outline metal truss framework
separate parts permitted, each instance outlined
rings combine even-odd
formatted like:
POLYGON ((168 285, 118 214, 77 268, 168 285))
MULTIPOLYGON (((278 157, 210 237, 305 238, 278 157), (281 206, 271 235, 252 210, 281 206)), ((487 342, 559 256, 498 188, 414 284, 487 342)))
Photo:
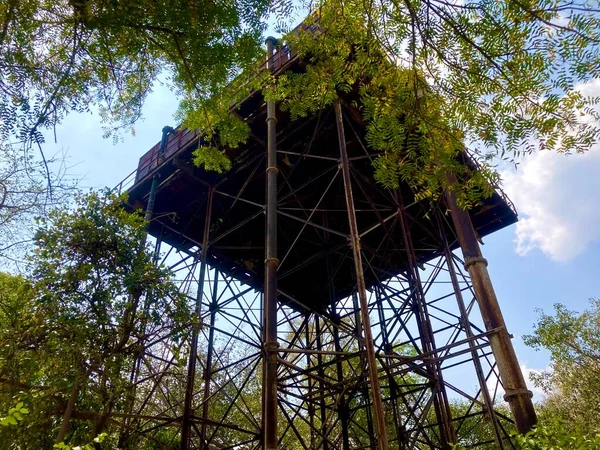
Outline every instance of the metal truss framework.
MULTIPOLYGON (((121 414, 113 414, 110 419, 122 426, 126 440, 142 438, 162 443, 181 434, 181 448, 198 449, 228 448, 243 449, 449 449, 453 443, 482 448, 514 448, 509 435, 534 421, 526 408, 529 398, 498 306, 482 278, 485 262, 465 223, 451 194, 438 202, 404 205, 400 193, 374 187, 362 172, 354 170, 353 160, 374 158, 361 143, 365 155, 347 157, 343 107, 339 102, 334 110, 340 146, 340 158, 328 158, 311 153, 310 144, 302 149, 276 150, 274 108, 270 124, 267 187, 268 197, 263 204, 244 199, 245 183, 238 192, 228 192, 218 185, 208 187, 199 200, 199 209, 205 210, 203 240, 195 248, 183 250, 165 244, 156 236, 157 254, 172 270, 199 318, 188 336, 178 340, 167 334, 149 344, 134 365, 135 402, 121 414), (267 213, 266 263, 273 267, 266 271, 266 295, 213 264, 208 250, 226 234, 239 232, 267 213), (327 259, 328 292, 322 294, 326 308, 317 312, 277 286, 277 280, 319 258, 327 259), (215 197, 224 196, 256 206, 256 214, 237 226, 223 231, 212 211, 215 197), (278 176, 277 157, 296 157, 294 165, 313 158, 323 162, 321 174, 294 186, 289 177, 278 176), (341 211, 328 210, 322 201, 335 186, 343 186, 349 223, 343 228, 330 227, 326 218, 341 211), (276 247, 277 224, 269 229, 269 221, 281 218, 302 224, 288 248, 276 247), (423 263, 410 232, 420 226, 436 243, 436 258, 423 263), (293 267, 286 258, 294 245, 300 245, 303 239, 316 241, 324 250, 293 267), (350 297, 337 299, 334 282, 343 261, 354 261, 354 270, 346 275, 355 286, 350 297), (397 252, 410 263, 406 272, 381 274, 379 257, 397 252), (299 193, 324 176, 331 180, 309 208, 299 193), (376 229, 385 231, 379 246, 361 244, 363 238, 376 229), (375 189, 390 200, 388 206, 368 202, 367 190, 375 189), (357 222, 356 216, 367 209, 378 218, 372 223, 357 222), (430 221, 422 224, 415 210, 425 208, 430 221), (525 412, 515 416, 515 401, 525 405, 525 412), (366 288, 364 275, 370 273, 377 281, 366 288), (459 241, 465 261, 451 250, 459 241), (499 397, 505 392, 514 417, 499 397), (402 240, 391 239, 393 229, 402 231, 402 240), (458 230, 454 239, 449 239, 447 229, 458 230), (341 237, 343 244, 328 245, 341 237)), ((255 172, 265 168, 264 152, 249 163, 255 172)), ((313 138, 324 123, 316 121, 313 138)))
MULTIPOLYGON (((368 302, 387 437, 388 448, 448 448, 448 442, 474 443, 493 448, 511 448, 510 435, 514 428, 506 408, 495 409, 502 386, 490 347, 490 336, 499 331, 483 328, 469 275, 462 268, 462 261, 445 246, 445 253, 413 274, 399 274, 382 281, 368 291, 368 302), (463 400, 459 415, 451 416, 450 398, 463 400), (483 428, 488 439, 472 442, 483 435, 472 430, 483 428)), ((300 311, 292 306, 279 304, 277 310, 278 348, 277 352, 278 448, 303 449, 343 449, 376 448, 377 435, 374 429, 373 408, 358 295, 339 302, 332 301, 325 314, 300 311)), ((262 448, 262 365, 264 344, 262 338, 263 294, 208 266, 203 271, 201 258, 194 254, 182 254, 170 247, 164 260, 171 261, 171 267, 185 292, 199 288, 201 326, 198 333, 195 376, 192 385, 189 448, 262 448), (204 273, 204 283, 198 280, 199 271, 204 273)), ((176 394, 186 392, 188 381, 184 368, 191 347, 190 340, 174 342, 167 338, 151 343, 140 357, 136 377, 136 403, 129 414, 112 417, 129 430, 129 435, 140 435, 162 442, 160 428, 169 427, 178 431, 184 415, 185 399, 176 394)))

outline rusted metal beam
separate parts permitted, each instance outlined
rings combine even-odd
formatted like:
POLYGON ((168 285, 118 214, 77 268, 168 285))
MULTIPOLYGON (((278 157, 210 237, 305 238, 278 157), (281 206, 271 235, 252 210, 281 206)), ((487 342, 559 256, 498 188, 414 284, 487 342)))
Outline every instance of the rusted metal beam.
MULTIPOLYGON (((450 250, 440 217, 439 208, 436 212, 438 227, 441 232, 442 238, 444 241, 444 250, 447 267, 459 309, 461 318, 461 324, 468 338, 473 338, 473 333, 467 309, 465 305, 455 268, 451 250, 450 250)), ((479 356, 479 352, 475 348, 475 342, 469 339, 469 347, 472 349, 471 354, 484 402, 486 412, 489 416, 494 436, 494 440, 499 450, 503 450, 504 446, 497 418, 493 409, 493 400, 490 394, 479 356)))
POLYGON ((203 234, 203 241, 201 249, 201 258, 195 309, 197 320, 193 327, 192 334, 187 376, 182 423, 181 442, 181 449, 186 450, 190 449, 190 440, 192 420, 193 413, 192 408, 192 403, 194 395, 194 387, 197 357, 198 353, 198 339, 201 326, 202 299, 203 297, 207 265, 207 259, 210 231, 213 199, 214 197, 214 188, 210 187, 208 191, 205 219, 203 234))
MULTIPOLYGON (((408 220, 408 215, 403 205, 403 200, 400 192, 397 193, 399 212, 399 217, 408 263, 407 278, 413 292, 415 315, 420 333, 420 337, 424 351, 432 353, 434 359, 438 359, 438 353, 436 346, 433 330, 421 281, 417 266, 418 262, 414 248, 411 232, 408 220)), ((458 441, 453 427, 450 407, 445 388, 440 362, 433 362, 427 367, 435 381, 433 388, 433 394, 434 398, 433 405, 439 424, 442 448, 448 450, 458 441)))
MULTIPOLYGON (((504 398, 509 404, 518 432, 524 434, 531 430, 538 421, 532 400, 532 393, 527 387, 506 326, 487 268, 487 261, 483 256, 479 246, 476 234, 468 212, 458 206, 456 196, 452 189, 447 189, 445 193, 445 199, 450 212, 459 243, 464 257, 465 267, 469 274, 486 329, 501 329, 501 331, 490 336, 490 344, 498 367, 499 375, 505 390, 504 398)), ((456 185, 457 181, 456 175, 448 173, 446 177, 450 186, 456 185)))
POLYGON ((363 345, 365 350, 369 373, 370 383, 377 437, 377 450, 388 450, 387 434, 376 360, 369 315, 365 281, 364 277, 360 245, 360 240, 354 207, 354 201, 352 192, 351 179, 344 129, 341 101, 337 99, 335 106, 336 123, 338 134, 340 154, 344 185, 345 196, 348 213, 348 217, 350 232, 350 245, 353 252, 360 309, 361 320, 363 325, 364 339, 363 345))
MULTIPOLYGON (((278 347, 277 336, 277 273, 279 262, 277 255, 277 179, 278 173, 276 147, 276 106, 274 100, 268 100, 267 105, 267 160, 266 177, 267 181, 266 194, 266 242, 264 296, 263 330, 263 340, 264 370, 262 395, 263 399, 263 449, 268 450, 276 450, 278 441, 277 428, 277 351, 278 347)), ((274 54, 274 48, 277 42, 275 38, 269 37, 266 41, 268 59, 274 54)))
POLYGON ((214 346, 215 322, 217 309, 218 309, 217 299, 218 279, 219 273, 217 269, 214 272, 212 300, 210 306, 210 324, 208 340, 208 345, 206 359, 206 363, 204 371, 204 388, 203 395, 202 416, 203 422, 201 423, 200 444, 200 449, 208 449, 210 445, 206 441, 206 422, 204 421, 208 419, 209 405, 210 387, 212 372, 212 365, 214 346))

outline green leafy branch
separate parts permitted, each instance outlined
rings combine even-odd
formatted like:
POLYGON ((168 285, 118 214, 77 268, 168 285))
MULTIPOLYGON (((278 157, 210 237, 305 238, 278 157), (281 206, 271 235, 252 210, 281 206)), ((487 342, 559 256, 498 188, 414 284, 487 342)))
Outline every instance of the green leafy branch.
POLYGON ((24 420, 25 415, 29 414, 29 410, 24 407, 24 402, 20 402, 14 407, 9 409, 7 416, 0 418, 0 426, 13 426, 18 425, 18 423, 24 420))
POLYGON ((74 446, 70 446, 62 442, 54 445, 52 449, 63 450, 94 450, 95 448, 94 443, 102 443, 105 439, 107 437, 107 433, 100 433, 97 437, 93 439, 92 443, 81 445, 74 446))

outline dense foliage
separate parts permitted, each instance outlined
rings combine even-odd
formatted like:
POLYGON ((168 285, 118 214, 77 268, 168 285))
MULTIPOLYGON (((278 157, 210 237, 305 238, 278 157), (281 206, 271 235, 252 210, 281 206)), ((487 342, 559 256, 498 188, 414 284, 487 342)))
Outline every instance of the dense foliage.
MULTIPOLYGON (((148 1, 64 0, 58 2, 9 0, 0 4, 0 110, 2 138, 16 135, 28 145, 42 143, 41 129, 57 125, 68 112, 87 110, 93 105, 98 106, 111 134, 122 126, 130 127, 141 115, 142 103, 155 82, 166 77, 182 98, 180 117, 188 127, 202 128, 211 144, 196 154, 196 162, 218 171, 229 169, 222 150, 239 145, 247 138, 247 127, 228 112, 231 105, 253 89, 263 87, 295 115, 329 106, 335 99, 358 89, 369 131, 368 140, 372 148, 384 154, 375 164, 376 178, 386 186, 395 186, 400 178, 413 184, 421 196, 434 196, 445 183, 444 171, 460 169, 454 156, 465 146, 485 157, 502 157, 509 160, 522 153, 544 148, 567 153, 587 150, 598 138, 597 114, 593 108, 598 98, 586 96, 586 83, 598 77, 600 69, 597 1, 587 0, 568 2, 561 0, 523 0, 449 2, 442 0, 375 2, 336 0, 295 5, 314 12, 306 21, 318 21, 318 32, 294 32, 283 39, 312 63, 305 74, 268 81, 268 74, 258 74, 259 45, 269 7, 278 13, 277 24, 289 28, 295 4, 288 1, 247 0, 154 2, 148 1)), ((487 192, 480 176, 476 174, 460 199, 467 207, 487 192)))
POLYGON ((184 92, 194 92, 203 97, 209 96, 230 80, 232 74, 254 61, 260 51, 260 38, 264 26, 263 19, 269 4, 266 0, 188 1, 161 2, 132 0, 119 1, 101 0, 7 0, 0 3, 0 136, 3 140, 16 135, 25 143, 38 144, 43 142, 42 129, 57 125, 70 111, 86 111, 93 105, 98 106, 111 134, 118 126, 129 126, 139 118, 144 100, 158 78, 167 79, 175 88, 184 92))
POLYGON ((127 409, 132 389, 131 369, 134 361, 149 342, 167 332, 174 336, 184 334, 190 319, 187 304, 165 269, 154 264, 152 253, 145 245, 145 223, 141 215, 127 213, 114 198, 94 193, 79 197, 76 210, 56 210, 38 225, 35 254, 31 260, 30 280, 5 274, 0 277, 1 332, 0 359, 0 376, 2 380, 2 405, 23 402, 30 410, 17 432, 0 429, 2 443, 7 441, 10 434, 16 447, 49 448, 54 440, 61 442, 68 436, 76 442, 89 442, 102 433, 108 424, 108 416, 115 409, 127 409), (78 414, 89 421, 71 424, 71 417, 78 414))
POLYGON ((532 334, 525 337, 525 343, 537 349, 549 350, 552 361, 549 370, 533 376, 534 383, 545 392, 547 398, 541 413, 549 415, 578 428, 589 434, 600 434, 600 426, 598 420, 600 409, 597 398, 600 387, 600 300, 593 299, 589 309, 581 313, 568 310, 564 305, 559 304, 555 305, 554 316, 542 313, 532 334))
POLYGON ((517 436, 516 440, 519 445, 521 450, 544 450, 561 449, 584 450, 596 450, 600 449, 600 434, 587 434, 580 429, 574 426, 569 422, 564 422, 552 418, 546 422, 543 422, 530 432, 523 436, 517 436))
MULTIPOLYGON (((397 187, 399 179, 412 185, 419 197, 436 196, 447 183, 445 173, 465 171, 456 158, 466 146, 485 160, 500 158, 514 162, 519 155, 541 149, 570 153, 588 150, 598 137, 596 97, 585 96, 585 83, 597 77, 599 66, 597 20, 594 5, 554 2, 523 2, 517 1, 450 3, 443 1, 365 3, 351 0, 336 0, 318 4, 310 3, 316 12, 306 19, 306 25, 284 37, 283 45, 298 53, 309 62, 304 73, 287 73, 269 80, 259 77, 268 97, 276 100, 296 118, 330 107, 339 97, 360 110, 367 126, 367 144, 382 155, 374 162, 375 178, 386 187, 397 187)), ((226 171, 215 149, 235 147, 247 138, 247 125, 226 113, 230 105, 256 87, 256 74, 250 72, 241 76, 212 102, 183 101, 181 115, 189 127, 202 127, 213 139, 216 133, 220 138, 195 160, 226 171)), ((494 181, 498 177, 489 165, 484 165, 465 185, 456 187, 461 204, 468 207, 490 193, 486 179, 494 181)))

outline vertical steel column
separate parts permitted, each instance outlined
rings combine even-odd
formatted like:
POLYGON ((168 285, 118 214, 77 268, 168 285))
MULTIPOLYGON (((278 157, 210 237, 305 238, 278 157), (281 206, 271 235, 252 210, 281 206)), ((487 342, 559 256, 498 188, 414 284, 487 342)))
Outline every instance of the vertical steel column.
MULTIPOLYGON (((393 375, 386 369, 388 373, 388 379, 390 396, 390 400, 396 433, 396 438, 398 442, 398 446, 399 450, 404 450, 406 447, 405 443, 406 431, 402 425, 401 422, 397 398, 398 400, 397 384, 393 375)), ((375 291, 377 300, 376 301, 381 331, 382 345, 385 353, 389 354, 393 354, 393 347, 389 340, 389 335, 386 323, 385 313, 383 303, 384 291, 380 286, 376 286, 375 291)))
POLYGON ((208 194, 201 252, 201 261, 195 309, 197 321, 193 326, 190 352, 188 364, 188 370, 182 422, 181 445, 181 450, 188 450, 190 447, 190 438, 192 419, 192 402, 194 394, 194 386, 197 356, 198 350, 198 340, 201 327, 201 316, 202 302, 206 272, 212 209, 214 193, 214 187, 210 186, 208 192, 208 194))
MULTIPOLYGON (((144 219, 146 223, 146 232, 143 236, 141 242, 141 248, 145 247, 148 236, 148 231, 154 212, 154 206, 160 178, 158 171, 153 174, 151 187, 149 192, 148 201, 144 215, 144 219)), ((126 410, 128 414, 132 413, 133 409, 139 374, 141 367, 141 362, 144 348, 141 348, 130 374, 130 382, 132 386, 128 393, 128 397, 126 410)), ((165 126, 162 130, 161 142, 159 149, 159 155, 163 154, 165 149, 169 133, 174 132, 173 128, 169 126, 165 126)), ((161 237, 159 236, 156 242, 153 258, 153 263, 156 265, 158 261, 160 245, 161 245, 161 237)), ((119 445, 128 438, 129 433, 124 427, 119 438, 119 445)), ((147 311, 150 301, 150 294, 147 294, 144 304, 144 311, 147 311)), ((129 426, 132 422, 132 418, 130 417, 125 419, 125 423, 129 426)), ((143 331, 145 334, 146 323, 144 322, 142 326, 143 331)))
MULTIPOLYGON (((417 260, 406 212, 400 192, 397 192, 397 197, 399 212, 399 217, 405 246, 407 259, 409 263, 407 273, 415 308, 415 313, 422 344, 425 352, 432 354, 434 359, 438 360, 433 330, 429 316, 426 300, 423 292, 421 279, 417 267, 417 260)), ((433 387, 433 393, 434 407, 438 421, 443 449, 450 449, 452 444, 457 442, 456 434, 452 422, 451 412, 441 369, 441 363, 438 361, 427 365, 427 370, 433 377, 436 383, 433 387)))
POLYGON ((205 369, 204 374, 204 386, 202 410, 202 417, 203 421, 201 425, 200 442, 200 449, 208 449, 209 447, 208 443, 205 443, 206 437, 206 425, 208 417, 208 411, 210 392, 210 382, 212 374, 212 363, 214 348, 214 337, 216 314, 218 306, 217 300, 218 298, 218 270, 215 269, 214 272, 212 301, 209 308, 210 312, 210 325, 205 369))
POLYGON ((386 427, 381 395, 376 358, 370 322, 360 246, 360 240, 354 206, 349 163, 346 146, 341 103, 339 99, 335 102, 335 112, 344 185, 350 232, 350 242, 354 259, 361 316, 364 330, 364 343, 370 378, 371 391, 377 432, 377 449, 382 450, 388 450, 388 445, 386 427))
MULTIPOLYGON (((310 376, 307 375, 307 386, 308 384, 307 396, 310 400, 308 402, 307 408, 310 431, 310 449, 314 449, 316 440, 315 435, 314 421, 315 411, 312 398, 314 382, 312 381, 310 376)), ((305 322, 305 348, 310 349, 310 313, 306 311, 305 322)), ((308 351, 306 354, 306 370, 308 374, 312 366, 311 355, 308 351)))
POLYGON ((368 385, 363 381, 367 378, 364 375, 369 366, 369 365, 362 350, 364 343, 364 338, 361 323, 361 309, 358 300, 357 292, 353 292, 352 295, 354 316, 355 316, 356 329, 355 331, 359 341, 360 357, 360 366, 361 374, 357 383, 360 387, 359 390, 365 402, 365 410, 367 429, 369 436, 369 444, 368 448, 372 449, 377 447, 377 438, 374 431, 373 422, 373 417, 372 408, 369 399, 369 392, 368 385))
MULTIPOLYGON (((265 268, 263 329, 264 345, 265 372, 263 390, 263 445, 265 450, 277 450, 277 352, 278 348, 277 335, 277 273, 279 262, 277 255, 277 177, 278 173, 276 149, 276 109, 274 100, 268 100, 267 105, 267 162, 266 177, 267 181, 266 190, 266 249, 265 268)), ((277 40, 270 36, 266 41, 268 62, 272 56, 277 40)), ((269 62, 267 67, 271 69, 269 62)))
MULTIPOLYGON (((340 318, 337 312, 335 292, 335 286, 332 277, 330 258, 329 253, 326 257, 326 270, 329 281, 328 286, 331 315, 333 324, 332 328, 335 352, 337 352, 335 356, 336 364, 336 374, 338 383, 342 383, 344 377, 342 363, 340 356, 342 349, 339 331, 340 318)), ((336 408, 342 431, 342 450, 349 450, 350 448, 348 425, 349 420, 348 413, 348 405, 346 404, 345 395, 341 392, 336 408)), ((323 218, 323 224, 327 230, 329 225, 327 213, 323 218)), ((329 246, 329 232, 325 230, 324 237, 329 246)))
MULTIPOLYGON (((323 436, 327 436, 327 419, 326 414, 325 395, 320 395, 320 406, 321 432, 323 436)), ((325 370, 323 366, 323 355, 318 352, 317 357, 319 381, 318 382, 320 392, 325 392, 325 386, 323 382, 325 378, 325 370)), ((315 322, 315 326, 317 349, 320 353, 323 349, 321 337, 322 337, 322 333, 319 316, 315 314, 314 316, 315 322)), ((325 439, 321 448, 324 450, 329 450, 329 442, 325 439)))
POLYGON ((446 235, 444 232, 443 225, 439 215, 439 211, 437 211, 438 226, 444 245, 444 252, 452 285, 460 312, 461 324, 469 340, 469 345, 481 392, 484 400, 484 404, 486 409, 485 413, 489 414, 493 430, 495 442, 499 450, 504 450, 504 445, 500 432, 498 420, 493 409, 493 402, 488 388, 480 359, 476 345, 472 338, 474 336, 471 325, 454 265, 451 251, 449 247, 446 235))
MULTIPOLYGON (((148 227, 153 215, 154 211, 154 207, 158 184, 160 177, 158 172, 155 172, 153 176, 151 187, 149 192, 149 196, 144 218, 146 222, 148 227)), ((171 133, 175 130, 169 126, 164 126, 162 132, 161 141, 158 154, 160 156, 164 153, 169 133, 171 133)), ((145 243, 147 238, 147 232, 143 239, 143 243, 145 243)), ((157 164, 158 167, 158 161, 157 164)))
MULTIPOLYGON (((490 336, 490 345, 498 367, 499 375, 505 390, 504 398, 509 404, 518 432, 523 434, 529 431, 538 422, 532 400, 532 393, 527 387, 502 314, 487 268, 487 260, 483 258, 469 214, 458 206, 455 194, 448 188, 445 193, 445 197, 464 258, 465 268, 469 273, 486 329, 500 329, 490 336)), ((457 184, 457 177, 453 174, 447 174, 446 178, 450 186, 457 184)))

